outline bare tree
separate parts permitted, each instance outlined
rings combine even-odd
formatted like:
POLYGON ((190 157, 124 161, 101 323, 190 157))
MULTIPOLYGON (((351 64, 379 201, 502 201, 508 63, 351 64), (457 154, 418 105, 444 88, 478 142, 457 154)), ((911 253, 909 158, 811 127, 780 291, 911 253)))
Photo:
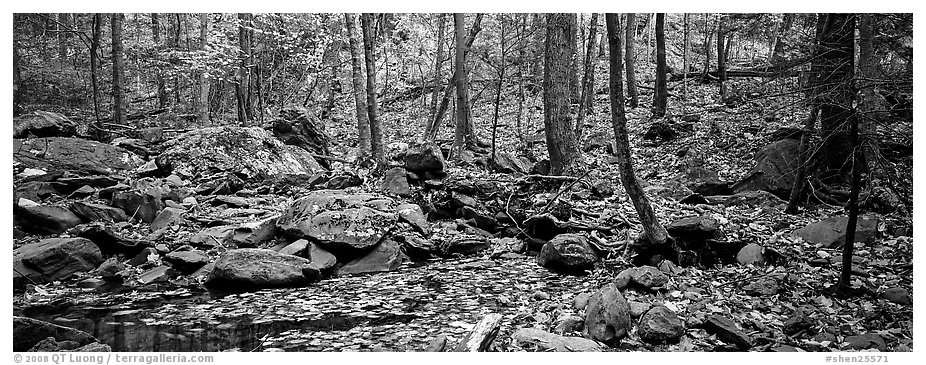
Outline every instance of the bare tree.
MULTIPOLYGON (((199 122, 202 123, 209 121, 209 83, 204 69, 196 73, 197 82, 194 91, 193 108, 199 122)), ((197 46, 198 50, 204 53, 208 45, 208 30, 209 26, 208 13, 199 13, 199 42, 197 46)))
POLYGON ((377 166, 381 166, 384 161, 384 150, 382 132, 382 125, 379 119, 379 110, 375 92, 376 76, 374 53, 374 45, 373 24, 372 13, 363 13, 361 16, 361 26, 363 38, 365 64, 367 73, 366 84, 368 111, 368 117, 370 126, 371 148, 371 156, 377 166))
POLYGON ((628 196, 631 200, 643 226, 644 235, 649 244, 656 246, 665 246, 669 238, 666 229, 660 224, 650 203, 634 174, 625 115, 621 76, 621 41, 617 14, 608 13, 605 17, 609 44, 609 58, 610 106, 612 118, 612 125, 616 142, 615 155, 619 162, 621 181, 628 196))
POLYGON ((657 13, 655 25, 657 63, 656 66, 655 89, 653 105, 653 117, 661 117, 666 114, 667 104, 667 72, 665 42, 665 34, 664 30, 665 24, 665 13, 657 13))
POLYGON ((112 58, 113 80, 112 78, 113 96, 113 121, 118 124, 124 123, 125 119, 125 101, 124 78, 124 60, 122 40, 123 17, 123 13, 113 13, 111 17, 112 58))
POLYGON ((576 130, 575 132, 577 140, 581 140, 585 121, 585 116, 592 107, 591 102, 593 93, 595 64, 594 53, 596 49, 594 41, 596 37, 598 17, 598 13, 593 13, 590 21, 583 69, 584 71, 581 86, 581 94, 579 100, 579 110, 577 115, 576 130))
POLYGON ((639 98, 636 84, 635 69, 635 51, 634 51, 636 31, 636 26, 637 22, 635 13, 628 13, 626 16, 626 48, 625 52, 626 66, 626 73, 627 89, 629 100, 630 98, 629 105, 632 109, 639 105, 639 98))
POLYGON ((451 154, 454 158, 460 158, 464 148, 473 149, 476 145, 474 136, 475 132, 473 127, 469 91, 469 83, 465 59, 467 46, 464 34, 465 21, 463 13, 454 13, 455 37, 455 72, 454 79, 456 87, 456 126, 454 136, 454 141, 451 154))
POLYGON ((547 149, 550 157, 551 175, 577 175, 584 167, 584 163, 582 153, 578 146, 572 122, 569 102, 570 98, 569 69, 570 49, 569 42, 573 42, 575 31, 570 29, 576 27, 575 14, 547 14, 546 38, 544 62, 543 94, 544 106, 544 120, 547 149))
POLYGON ((344 16, 351 57, 353 94, 355 103, 355 109, 358 131, 358 155, 362 158, 369 157, 371 148, 370 126, 367 103, 367 96, 366 89, 364 85, 363 68, 361 61, 360 41, 357 38, 355 23, 356 14, 345 13, 344 16))

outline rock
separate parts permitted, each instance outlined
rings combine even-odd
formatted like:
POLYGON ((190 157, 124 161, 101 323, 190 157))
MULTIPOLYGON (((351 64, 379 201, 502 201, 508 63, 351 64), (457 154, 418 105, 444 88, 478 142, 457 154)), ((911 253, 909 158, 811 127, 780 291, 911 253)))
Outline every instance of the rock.
POLYGON ((669 234, 676 238, 688 240, 701 240, 719 237, 720 224, 717 220, 706 216, 695 216, 677 220, 669 224, 666 228, 669 234))
MULTIPOLYGON (((305 110, 291 107, 286 107, 280 113, 279 118, 273 121, 272 129, 273 135, 285 144, 299 147, 311 153, 326 156, 331 156, 332 154, 329 147, 331 143, 331 138, 325 130, 325 124, 305 110)), ((327 160, 322 160, 318 162, 326 168, 330 168, 327 160)))
POLYGON ((71 198, 83 198, 88 197, 94 194, 95 193, 95 189, 89 186, 85 185, 77 189, 72 192, 69 196, 71 198))
POLYGON ((188 198, 184 198, 181 202, 182 205, 186 207, 194 207, 198 205, 199 204, 196 198, 194 197, 186 197, 188 198))
POLYGON ((13 351, 20 352, 27 351, 43 340, 52 337, 58 342, 69 341, 77 342, 81 346, 99 341, 86 332, 27 317, 13 316, 13 331, 12 335, 13 343, 13 351))
POLYGON ((132 239, 125 238, 113 232, 111 228, 100 222, 96 222, 75 227, 67 233, 75 236, 85 238, 90 240, 99 248, 103 255, 108 256, 118 254, 124 254, 130 256, 135 255, 145 248, 149 246, 148 242, 132 239))
POLYGON ((892 287, 894 288, 889 288, 880 294, 880 297, 885 299, 893 303, 904 305, 912 305, 912 297, 906 289, 898 287, 892 287))
POLYGON ((431 233, 431 228, 420 206, 416 204, 409 203, 400 204, 397 208, 396 208, 399 220, 411 224, 418 232, 428 237, 431 233))
POLYGON ((135 266, 140 266, 150 262, 155 262, 160 257, 157 250, 150 247, 146 247, 140 252, 127 262, 128 265, 135 266))
POLYGON ((117 173, 125 173, 134 170, 143 164, 141 158, 133 153, 121 148, 98 142, 78 138, 51 137, 47 138, 32 138, 24 140, 17 139, 13 140, 14 161, 21 163, 24 167, 39 168, 49 170, 70 170, 93 174, 111 175, 117 173))
POLYGON ((411 191, 407 177, 407 173, 405 169, 401 167, 395 167, 385 171, 384 178, 379 190, 386 194, 401 196, 411 196, 411 191))
POLYGON ((573 303, 573 308, 578 311, 584 310, 587 306, 588 302, 592 295, 592 293, 580 293, 575 296, 573 303))
POLYGON ((240 290, 257 290, 265 288, 302 286, 321 278, 319 270, 312 266, 308 259, 290 255, 285 255, 266 249, 257 249, 246 248, 227 251, 219 257, 211 274, 206 283, 210 287, 234 288, 240 290))
POLYGON ((40 111, 35 111, 31 113, 13 118, 13 138, 42 137, 70 137, 75 136, 77 125, 62 114, 52 112, 40 111))
POLYGON ((745 333, 737 327, 733 321, 728 318, 718 315, 711 315, 704 324, 705 328, 708 332, 717 336, 717 338, 724 342, 734 345, 741 350, 747 350, 753 346, 752 339, 745 333))
POLYGON ((765 264, 766 260, 763 254, 764 248, 760 245, 753 243, 747 245, 740 250, 736 255, 736 259, 739 264, 744 266, 749 265, 761 265, 765 264))
POLYGON ((586 330, 592 339, 613 347, 619 344, 621 340, 627 335, 631 327, 630 310, 628 303, 614 284, 608 284, 590 297, 586 310, 585 325, 586 330))
POLYGON ((436 254, 437 249, 432 240, 420 236, 416 234, 406 234, 395 237, 402 245, 404 251, 412 260, 422 260, 430 258, 436 254))
POLYGON ((390 271, 398 269, 402 262, 405 261, 405 256, 402 252, 399 244, 391 240, 385 240, 364 256, 355 259, 347 263, 338 270, 338 276, 357 274, 390 271))
POLYGON ((545 175, 549 175, 550 169, 550 161, 547 159, 543 159, 536 162, 531 168, 530 173, 532 174, 545 175))
POLYGON ((405 166, 406 170, 417 173, 435 173, 442 174, 446 164, 441 150, 436 146, 432 144, 416 144, 409 147, 405 154, 405 166))
POLYGON ((105 285, 105 281, 101 279, 93 278, 88 278, 78 282, 76 285, 79 288, 85 288, 92 289, 100 287, 105 285))
MULTIPOLYGON (((845 243, 848 217, 844 216, 831 217, 796 230, 791 235, 800 237, 807 242, 820 245, 825 248, 835 248, 842 247, 845 243)), ((855 242, 872 243, 878 236, 878 220, 871 218, 860 216, 857 222, 855 242)))
POLYGON ((530 163, 526 158, 506 152, 498 152, 496 155, 496 167, 499 172, 506 173, 516 173, 525 174, 529 173, 531 167, 530 163))
POLYGON ((783 333, 789 336, 794 336, 802 332, 808 332, 815 326, 815 322, 810 318, 801 310, 798 309, 792 312, 790 316, 784 321, 782 329, 783 333))
POLYGON ((162 210, 152 222, 149 229, 153 232, 176 225, 183 221, 181 216, 184 211, 181 209, 167 207, 162 210))
POLYGON ((33 205, 27 206, 19 205, 13 210, 20 227, 25 231, 42 234, 55 234, 62 233, 69 229, 83 222, 81 219, 67 208, 57 206, 43 205, 33 205))
POLYGON ((649 290, 654 290, 662 287, 668 283, 669 278, 666 274, 655 267, 646 265, 646 266, 628 268, 619 273, 614 279, 614 283, 618 289, 623 289, 633 284, 649 290))
POLYGON ((63 341, 60 343, 56 341, 54 337, 47 337, 28 350, 28 352, 53 352, 70 351, 80 346, 77 342, 73 341, 63 341))
POLYGON ((677 266, 676 264, 669 260, 664 260, 658 264, 658 269, 668 275, 675 275, 681 273, 682 269, 677 266))
POLYGON ((146 223, 152 223, 163 207, 162 198, 160 191, 150 187, 143 192, 134 190, 115 192, 112 199, 112 204, 117 207, 122 209, 128 216, 146 223))
POLYGON ((61 195, 62 185, 56 182, 34 181, 27 181, 20 183, 16 183, 14 193, 17 197, 35 202, 42 201, 51 197, 61 195))
POLYGON ((579 337, 568 337, 550 333, 534 328, 520 328, 512 335, 512 339, 520 346, 530 345, 535 346, 542 351, 571 352, 581 352, 602 351, 604 350, 601 345, 594 341, 579 337))
POLYGON ((771 349, 768 351, 773 352, 803 352, 805 351, 800 349, 789 345, 783 345, 771 349))
POLYGON ((883 338, 879 335, 875 333, 869 333, 867 334, 857 335, 851 336, 847 336, 844 341, 849 348, 859 350, 872 349, 876 349, 883 352, 887 350, 887 345, 883 338))
POLYGON ((257 221, 238 224, 218 226, 208 228, 191 237, 189 241, 193 244, 214 246, 216 245, 234 248, 252 248, 270 240, 276 235, 277 229, 277 221, 278 217, 273 216, 257 221))
POLYGON ((650 124, 643 136, 644 139, 653 141, 660 140, 664 142, 673 140, 679 137, 680 134, 693 131, 693 126, 689 123, 685 122, 679 123, 674 123, 664 120, 658 120, 650 124))
POLYGON ((441 256, 467 256, 476 254, 489 248, 489 241, 487 238, 471 234, 456 234, 449 240, 447 240, 438 245, 438 251, 441 256))
POLYGON ((80 217, 84 220, 90 222, 102 221, 103 222, 122 222, 127 220, 125 212, 121 209, 102 204, 85 202, 83 201, 73 201, 70 206, 70 210, 80 217))
POLYGON ((338 175, 333 176, 324 183, 325 189, 345 189, 351 187, 359 186, 363 184, 364 180, 360 177, 352 173, 346 172, 338 175))
POLYGON ((18 269, 24 266, 29 269, 24 272, 14 272, 14 287, 24 286, 26 280, 30 280, 41 283, 67 279, 76 273, 89 271, 95 269, 103 260, 100 250, 94 243, 87 239, 81 238, 51 238, 24 245, 13 251, 14 267, 18 269))
POLYGON ((225 204, 224 205, 231 208, 247 208, 252 205, 249 199, 236 196, 218 195, 211 202, 212 205, 216 206, 225 204))
POLYGON ((635 318, 636 319, 641 317, 652 307, 652 303, 645 303, 634 301, 628 301, 630 309, 630 314, 631 318, 635 318))
POLYGON ((203 266, 207 264, 210 260, 209 256, 202 252, 197 250, 192 250, 188 251, 177 251, 168 253, 164 256, 164 260, 170 263, 173 268, 182 273, 187 274, 194 272, 203 266))
POLYGON ((584 327, 584 318, 574 315, 570 315, 559 318, 555 327, 554 328, 554 333, 562 335, 563 334, 573 332, 581 332, 584 327))
POLYGON ((327 273, 331 271, 337 263, 337 260, 335 256, 327 251, 310 242, 306 247, 305 253, 307 254, 304 256, 310 260, 310 265, 314 267, 323 273, 327 273))
POLYGON ((652 343, 656 344, 670 342, 677 342, 681 336, 685 333, 685 325, 681 318, 673 311, 662 305, 651 307, 642 317, 637 328, 637 333, 644 342, 652 343))
POLYGON ((136 280, 139 284, 144 285, 153 284, 151 283, 167 282, 171 274, 171 267, 162 265, 148 270, 140 274, 136 280))
POLYGON ((783 199, 788 199, 794 182, 799 161, 800 141, 792 139, 783 139, 765 146, 755 155, 756 165, 746 177, 733 185, 733 192, 740 192, 752 190, 762 190, 770 192, 783 199))
POLYGON ((771 296, 777 294, 779 287, 778 282, 774 278, 768 277, 763 277, 751 281, 743 287, 745 293, 752 296, 771 296))
POLYGON ((116 257, 111 257, 107 259, 95 269, 90 272, 91 275, 97 275, 105 280, 115 282, 123 282, 126 266, 116 257))
POLYGON ((383 237, 397 222, 398 216, 395 212, 395 203, 392 199, 372 194, 352 194, 339 190, 318 190, 294 201, 278 220, 277 226, 288 235, 295 238, 312 238, 324 248, 338 254, 334 251, 360 252, 371 248, 381 241, 383 237))
POLYGON ((278 251, 279 253, 289 255, 300 256, 305 257, 304 255, 306 247, 309 245, 309 241, 304 239, 300 239, 296 241, 287 245, 278 251))
POLYGON ((583 272, 592 268, 599 258, 593 247, 589 243, 585 236, 578 234, 559 234, 551 240, 544 244, 539 254, 536 259, 539 265, 554 271, 570 274, 574 274, 583 272))
POLYGON ((164 132, 163 128, 157 127, 149 127, 145 128, 132 129, 127 131, 129 135, 133 138, 139 139, 144 141, 147 143, 159 143, 164 141, 164 132))
POLYGON ((613 154, 613 138, 610 137, 608 133, 604 132, 599 132, 592 134, 587 137, 583 146, 583 152, 589 152, 596 149, 601 149, 605 152, 609 154, 613 154))
POLYGON ((103 188, 98 192, 98 196, 100 199, 109 200, 111 201, 116 192, 124 191, 130 189, 130 186, 120 183, 105 188, 103 188))
POLYGON ((164 175, 175 173, 181 176, 203 176, 213 174, 217 171, 221 171, 240 174, 247 179, 261 180, 281 174, 312 174, 323 171, 322 166, 305 150, 295 146, 287 145, 275 138, 269 132, 257 127, 239 127, 223 126, 197 129, 183 134, 163 144, 164 152, 156 159, 159 169, 164 175))
POLYGON ((475 227, 488 231, 492 231, 497 227, 498 223, 496 219, 485 211, 481 211, 469 206, 465 206, 457 210, 459 216, 469 221, 475 227))

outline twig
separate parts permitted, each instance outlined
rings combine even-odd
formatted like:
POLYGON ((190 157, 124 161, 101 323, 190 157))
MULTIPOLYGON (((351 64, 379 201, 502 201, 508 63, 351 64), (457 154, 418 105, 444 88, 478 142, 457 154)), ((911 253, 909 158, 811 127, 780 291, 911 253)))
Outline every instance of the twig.
POLYGON ((313 153, 309 153, 309 155, 315 158, 344 163, 350 163, 352 162, 345 159, 329 156, 318 154, 313 153))
POLYGON ((582 181, 585 177, 589 175, 592 169, 588 169, 583 175, 573 181, 568 185, 562 189, 540 210, 540 214, 545 214, 555 201, 564 193, 569 190, 574 186, 580 181, 582 181))

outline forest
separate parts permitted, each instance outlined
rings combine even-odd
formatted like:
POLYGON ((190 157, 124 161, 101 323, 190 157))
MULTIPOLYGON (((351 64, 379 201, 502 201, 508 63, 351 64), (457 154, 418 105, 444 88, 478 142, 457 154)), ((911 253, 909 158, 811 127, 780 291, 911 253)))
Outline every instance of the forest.
POLYGON ((14 13, 13 18, 13 351, 273 352, 360 351, 495 352, 547 351, 724 352, 908 352, 913 350, 913 14, 877 13, 361 13, 14 13))

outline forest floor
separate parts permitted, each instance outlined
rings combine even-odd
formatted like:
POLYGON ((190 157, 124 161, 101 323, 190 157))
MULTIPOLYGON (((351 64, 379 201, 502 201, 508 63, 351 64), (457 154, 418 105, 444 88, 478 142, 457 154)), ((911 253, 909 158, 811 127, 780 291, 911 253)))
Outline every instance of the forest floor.
MULTIPOLYGON (((461 259, 436 259, 402 266, 397 271, 326 279, 305 288, 277 289, 225 295, 206 292, 195 286, 170 283, 156 287, 95 290, 48 284, 14 297, 14 306, 21 314, 81 328, 127 347, 113 350, 196 351, 422 351, 440 334, 447 335, 450 344, 460 340, 486 313, 502 314, 501 331, 492 348, 501 351, 538 350, 517 345, 509 336, 518 328, 535 327, 550 332, 567 317, 583 315, 575 298, 593 293, 631 265, 625 251, 615 249, 587 276, 560 275, 538 266, 533 257, 518 254, 495 259, 488 253, 461 259)), ((859 267, 852 283, 872 294, 842 299, 830 294, 840 272, 835 264, 819 265, 820 260, 837 262, 842 250, 822 248, 791 236, 790 231, 827 217, 842 215, 842 207, 815 205, 796 215, 784 214, 781 206, 732 206, 688 205, 659 195, 651 197, 660 222, 670 222, 686 217, 708 215, 718 220, 729 239, 758 243, 779 253, 781 258, 769 266, 726 265, 714 268, 682 267, 662 289, 653 292, 628 290, 624 295, 630 301, 647 307, 659 303, 678 313, 689 327, 678 343, 653 345, 643 342, 634 331, 615 349, 628 351, 717 351, 736 350, 699 326, 708 315, 719 314, 735 319, 755 342, 751 350, 841 351, 877 347, 850 339, 855 335, 876 335, 887 344, 880 350, 901 351, 912 349, 913 307, 877 297, 884 289, 900 287, 912 294, 912 235, 894 235, 893 227, 912 227, 912 218, 900 214, 882 215, 881 239, 855 247, 859 267), (763 277, 780 277, 777 294, 757 297, 743 288, 763 277), (809 320, 808 330, 786 334, 783 329, 801 311, 809 320)), ((673 188, 668 182, 686 168, 683 156, 698 156, 701 166, 716 171, 723 181, 738 181, 752 168, 754 152, 769 142, 769 134, 781 127, 799 127, 807 113, 792 96, 755 100, 731 109, 718 101, 716 85, 690 85, 685 107, 671 98, 670 120, 689 113, 700 116, 691 133, 657 144, 641 138, 649 125, 648 94, 641 95, 641 106, 629 112, 629 129, 637 176, 651 187, 673 188)), ((611 156, 599 148, 584 155, 592 170, 587 180, 612 184, 615 196, 598 200, 580 186, 565 196, 576 209, 628 217, 632 224, 636 213, 617 182, 617 166, 611 156)), ((385 141, 411 141, 417 138, 426 113, 413 99, 383 106, 385 141)), ((460 165, 449 168, 450 177, 463 180, 493 180, 510 187, 517 178, 472 165, 460 165)), ((357 140, 351 122, 329 127, 333 155, 350 158, 357 140)), ((508 98, 499 128, 498 150, 512 152, 519 141, 512 114, 518 107, 508 98)), ((607 94, 598 94, 585 136, 601 133, 611 138, 607 94)), ((540 98, 527 98, 522 129, 528 138, 543 127, 540 98)), ((491 107, 485 103, 473 110, 481 140, 491 141, 491 107)), ((640 232, 636 223, 631 228, 605 241, 629 241, 640 232)), ((279 211, 292 197, 259 195, 279 211)), ((753 91, 771 95, 781 90, 770 84, 748 84, 753 91)), ((534 205, 540 205, 557 195, 557 188, 533 196, 534 205)), ((543 144, 531 146, 534 156, 546 156, 543 144)), ((386 152, 404 150, 403 142, 392 142, 386 152)), ((350 166, 335 161, 333 170, 351 170, 350 166)), ((373 191, 375 184, 370 179, 360 189, 373 191)), ((346 97, 337 110, 351 110, 346 97)), ((912 166, 901 177, 912 181, 912 166)), ((683 94, 680 86, 669 91, 675 95, 683 94)), ((334 117, 350 121, 349 112, 334 117)), ((444 135, 453 131, 445 124, 444 135)))

